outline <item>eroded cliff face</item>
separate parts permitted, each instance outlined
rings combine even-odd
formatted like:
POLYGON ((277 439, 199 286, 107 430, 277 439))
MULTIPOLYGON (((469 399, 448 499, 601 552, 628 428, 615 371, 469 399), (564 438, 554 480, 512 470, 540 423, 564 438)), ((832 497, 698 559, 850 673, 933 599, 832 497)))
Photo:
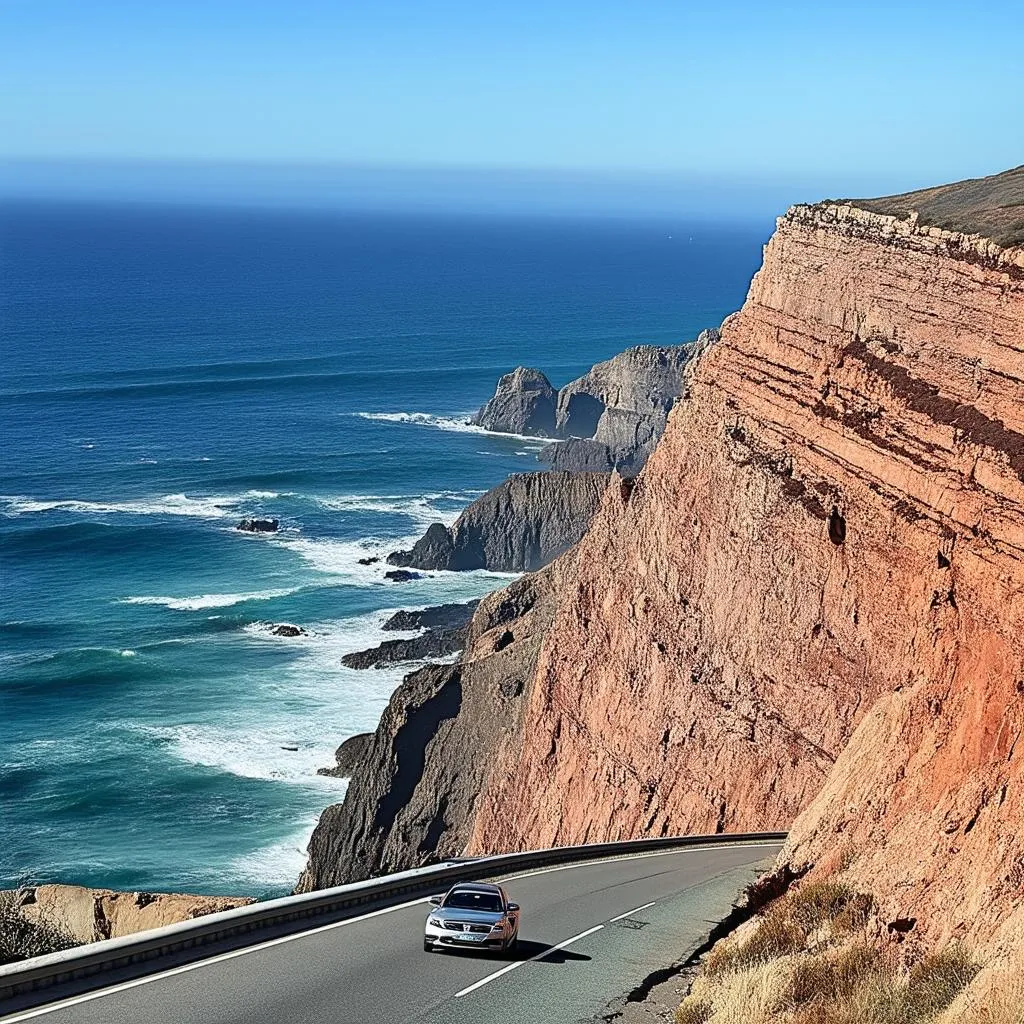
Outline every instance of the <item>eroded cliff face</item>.
POLYGON ((611 487, 565 578, 515 741, 505 743, 475 811, 467 849, 482 852, 668 833, 786 828, 799 816, 784 858, 796 868, 838 857, 898 917, 914 918, 919 935, 989 937, 1020 901, 1024 870, 1020 765, 1024 720, 1024 252, 1000 250, 991 243, 843 206, 795 207, 779 224, 745 304, 701 360, 660 444, 634 486, 611 487))

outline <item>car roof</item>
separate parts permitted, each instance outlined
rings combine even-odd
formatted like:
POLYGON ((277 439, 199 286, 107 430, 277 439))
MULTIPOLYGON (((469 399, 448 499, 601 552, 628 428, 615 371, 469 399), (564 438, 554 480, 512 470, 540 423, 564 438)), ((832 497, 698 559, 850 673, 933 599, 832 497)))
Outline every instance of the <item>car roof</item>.
POLYGON ((460 883, 453 886, 450 891, 462 891, 477 892, 495 894, 500 894, 502 891, 499 886, 487 883, 460 883))

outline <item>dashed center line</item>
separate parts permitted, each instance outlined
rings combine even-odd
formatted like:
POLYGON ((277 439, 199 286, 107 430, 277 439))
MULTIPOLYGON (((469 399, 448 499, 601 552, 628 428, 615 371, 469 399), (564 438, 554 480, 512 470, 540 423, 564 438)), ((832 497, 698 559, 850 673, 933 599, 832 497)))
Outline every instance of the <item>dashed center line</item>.
POLYGON ((524 964, 540 960, 558 950, 562 949, 583 938, 603 929, 605 925, 601 924, 593 927, 549 948, 527 960, 517 961, 512 963, 456 993, 455 998, 463 997, 519 967, 524 964))

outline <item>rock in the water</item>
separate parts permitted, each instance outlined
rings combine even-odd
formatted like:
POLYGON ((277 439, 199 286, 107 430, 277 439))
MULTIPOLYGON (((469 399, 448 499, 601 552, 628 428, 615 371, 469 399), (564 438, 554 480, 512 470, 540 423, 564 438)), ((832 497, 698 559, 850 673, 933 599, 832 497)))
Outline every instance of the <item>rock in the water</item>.
POLYGON ((366 566, 372 565, 377 563, 381 560, 379 556, 370 556, 357 559, 358 564, 366 566))
POLYGON ((436 628, 428 630, 419 636, 409 639, 388 640, 371 649, 347 654, 342 657, 342 663, 347 667, 357 669, 377 668, 399 663, 423 660, 434 657, 442 657, 461 651, 465 645, 466 628, 462 627, 451 629, 436 628))
POLYGON ((478 599, 461 604, 450 603, 414 611, 398 610, 380 627, 386 631, 407 631, 428 628, 441 628, 452 629, 466 626, 479 603, 478 599))
POLYGON ((450 528, 434 523, 410 551, 394 552, 387 557, 389 564, 423 569, 454 570, 484 569, 509 572, 533 571, 548 563, 577 542, 585 531, 600 501, 609 477, 601 473, 552 472, 516 474, 469 506, 450 528))
POLYGON ((407 582, 417 580, 423 578, 422 574, 402 569, 388 571, 384 575, 385 579, 392 582, 407 582))
POLYGON ((276 532, 279 528, 279 520, 275 518, 274 519, 244 518, 235 529, 246 532, 261 533, 269 533, 276 532))
POLYGON ((537 370, 520 366, 499 380, 495 394, 472 419, 472 423, 496 432, 545 437, 554 437, 557 393, 544 374, 537 370))
POLYGON ((333 777, 350 778, 358 763, 366 756, 373 739, 373 733, 362 733, 351 737, 343 742, 336 750, 336 762, 334 766, 318 769, 317 774, 324 776, 333 777))
POLYGON ((287 623, 275 624, 271 630, 272 635, 283 637, 295 637, 307 635, 307 631, 301 627, 287 623))

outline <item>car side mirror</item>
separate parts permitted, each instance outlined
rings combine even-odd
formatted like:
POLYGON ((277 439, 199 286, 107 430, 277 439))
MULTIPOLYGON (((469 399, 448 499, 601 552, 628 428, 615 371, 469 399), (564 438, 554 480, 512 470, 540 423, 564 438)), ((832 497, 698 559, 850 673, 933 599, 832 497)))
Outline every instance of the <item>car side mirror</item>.
POLYGON ((429 897, 429 903, 434 906, 440 906, 443 901, 443 896, 439 895, 436 895, 429 897))
POLYGON ((507 906, 507 912, 518 912, 520 909, 519 905, 515 903, 509 903, 507 906))

